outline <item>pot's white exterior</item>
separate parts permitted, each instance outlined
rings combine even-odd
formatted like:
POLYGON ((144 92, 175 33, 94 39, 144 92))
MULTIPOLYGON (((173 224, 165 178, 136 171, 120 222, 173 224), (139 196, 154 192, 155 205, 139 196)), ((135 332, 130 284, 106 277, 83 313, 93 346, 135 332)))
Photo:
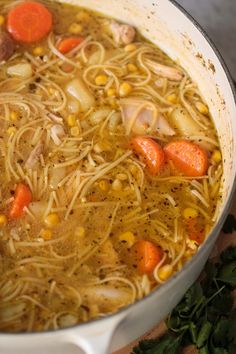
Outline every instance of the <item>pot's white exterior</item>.
POLYGON ((82 353, 81 348, 88 354, 104 354, 124 346, 150 329, 166 316, 171 309, 176 305, 186 290, 198 276, 205 263, 214 244, 228 208, 234 187, 236 163, 236 142, 234 138, 236 134, 236 110, 234 97, 230 83, 224 68, 214 49, 194 23, 174 4, 168 0, 65 0, 72 3, 85 6, 134 25, 148 38, 155 43, 174 59, 179 61, 197 83, 209 106, 220 138, 224 161, 223 202, 219 211, 218 220, 214 229, 202 248, 184 268, 184 269, 164 285, 144 299, 114 315, 69 329, 46 333, 30 334, 0 334, 0 354, 69 354, 82 353))

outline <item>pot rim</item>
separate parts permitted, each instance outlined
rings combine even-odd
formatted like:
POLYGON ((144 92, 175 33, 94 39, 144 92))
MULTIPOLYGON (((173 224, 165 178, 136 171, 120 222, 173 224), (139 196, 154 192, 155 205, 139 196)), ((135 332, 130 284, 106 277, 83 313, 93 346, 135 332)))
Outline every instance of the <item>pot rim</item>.
MULTIPOLYGON (((155 289, 143 298, 138 300, 133 303, 128 305, 116 312, 105 316, 104 317, 95 319, 66 328, 61 328, 54 330, 49 330, 41 332, 11 333, 13 332, 0 332, 0 337, 3 336, 14 337, 12 336, 23 337, 44 336, 45 338, 48 334, 55 335, 58 333, 65 333, 77 329, 88 327, 94 324, 97 324, 116 317, 118 315, 124 314, 130 310, 135 308, 139 303, 144 303, 146 299, 153 297, 171 287, 173 283, 183 276, 185 270, 193 266, 196 262, 198 257, 203 253, 204 247, 208 245, 213 237, 216 239, 218 235, 218 229, 221 229, 226 218, 233 199, 234 194, 236 190, 236 170, 234 176, 234 180, 227 198, 227 201, 223 210, 217 222, 216 222, 207 239, 199 249, 188 262, 186 262, 182 269, 174 275, 165 283, 155 289)), ((167 0, 188 18, 208 43, 215 54, 221 65, 229 83, 234 99, 235 111, 236 113, 236 89, 231 75, 225 61, 213 41, 197 21, 175 0, 167 0)))

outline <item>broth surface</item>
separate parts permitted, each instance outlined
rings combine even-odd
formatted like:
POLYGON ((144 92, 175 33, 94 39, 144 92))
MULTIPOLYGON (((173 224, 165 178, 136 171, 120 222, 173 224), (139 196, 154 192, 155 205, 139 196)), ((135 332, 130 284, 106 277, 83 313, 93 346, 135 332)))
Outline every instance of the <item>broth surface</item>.
POLYGON ((7 48, 11 53, 4 53, 0 37, 0 55, 2 60, 0 67, 0 296, 0 330, 8 332, 40 331, 67 327, 112 313, 144 297, 180 269, 202 245, 214 223, 221 197, 220 192, 222 169, 219 141, 207 106, 196 85, 182 68, 151 43, 146 40, 132 27, 80 8, 47 1, 41 2, 52 15, 52 27, 49 32, 36 23, 33 31, 27 34, 15 24, 13 10, 25 2, 2 1, 0 21, 2 22, 0 36, 9 32, 7 48), (38 35, 46 33, 40 41, 32 41, 37 30, 38 35), (15 25, 21 40, 16 40, 15 25))

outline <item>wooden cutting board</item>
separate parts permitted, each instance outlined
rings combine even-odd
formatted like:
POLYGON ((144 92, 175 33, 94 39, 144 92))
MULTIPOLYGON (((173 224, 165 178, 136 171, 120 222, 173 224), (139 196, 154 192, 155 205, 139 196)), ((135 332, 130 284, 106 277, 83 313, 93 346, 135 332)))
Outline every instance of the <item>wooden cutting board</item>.
MULTIPOLYGON (((236 245, 236 195, 235 195, 233 204, 230 213, 230 217, 227 222, 227 233, 221 232, 219 236, 218 240, 212 253, 212 257, 214 257, 221 253, 224 249, 233 244, 236 245)), ((143 339, 156 338, 164 334, 166 329, 164 321, 160 323, 152 330, 136 340, 126 347, 112 354, 130 354, 134 346, 138 344, 139 341, 143 339)), ((197 354, 197 352, 192 346, 183 351, 183 354, 197 354)), ((235 303, 236 301, 236 291, 235 293, 235 303)))

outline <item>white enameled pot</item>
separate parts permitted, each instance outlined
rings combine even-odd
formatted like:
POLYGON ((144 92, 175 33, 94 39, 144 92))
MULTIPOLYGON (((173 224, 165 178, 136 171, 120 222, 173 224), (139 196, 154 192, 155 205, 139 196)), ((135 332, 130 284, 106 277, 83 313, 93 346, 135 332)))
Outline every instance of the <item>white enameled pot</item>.
POLYGON ((224 164, 223 193, 222 203, 219 209, 216 224, 209 237, 196 255, 185 265, 183 269, 166 283, 154 291, 144 299, 139 301, 115 314, 71 328, 43 333, 15 334, 0 334, 0 354, 75 354, 84 352, 88 354, 106 354, 122 347, 149 330, 167 315, 198 276, 203 267, 216 240, 228 210, 235 186, 236 157, 236 108, 232 82, 221 58, 215 48, 192 18, 191 18, 174 2, 167 0, 67 0, 65 1, 92 9, 131 24, 138 28, 144 36, 156 44, 175 60, 183 66, 198 85, 202 94, 209 105, 220 139, 224 164))

